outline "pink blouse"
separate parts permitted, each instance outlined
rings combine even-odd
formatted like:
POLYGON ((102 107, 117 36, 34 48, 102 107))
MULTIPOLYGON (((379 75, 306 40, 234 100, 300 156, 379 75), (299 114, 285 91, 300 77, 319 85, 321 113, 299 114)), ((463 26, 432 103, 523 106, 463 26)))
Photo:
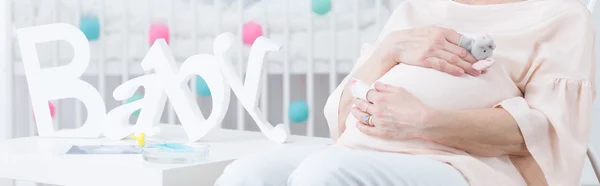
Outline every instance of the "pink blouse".
POLYGON ((442 109, 480 109, 500 106, 509 112, 517 122, 524 138, 526 145, 532 156, 524 157, 503 156, 495 157, 483 157, 472 155, 462 150, 423 140, 392 141, 366 135, 355 129, 356 119, 349 114, 346 124, 347 129, 342 135, 338 134, 338 107, 343 87, 354 73, 371 54, 374 47, 367 45, 363 46, 361 57, 350 74, 330 96, 325 107, 325 113, 331 133, 337 144, 353 148, 422 155, 450 164, 457 168, 473 186, 506 185, 554 185, 563 186, 578 185, 588 145, 592 103, 595 96, 594 75, 595 68, 594 45, 594 29, 591 14, 578 0, 531 0, 506 4, 486 5, 466 5, 447 0, 408 0, 397 7, 381 34, 380 39, 392 31, 434 25, 450 28, 467 35, 490 34, 498 45, 493 57, 497 61, 486 74, 476 77, 469 76, 455 77, 435 70, 401 64, 394 67, 380 78, 380 82, 403 87, 429 106, 442 109))

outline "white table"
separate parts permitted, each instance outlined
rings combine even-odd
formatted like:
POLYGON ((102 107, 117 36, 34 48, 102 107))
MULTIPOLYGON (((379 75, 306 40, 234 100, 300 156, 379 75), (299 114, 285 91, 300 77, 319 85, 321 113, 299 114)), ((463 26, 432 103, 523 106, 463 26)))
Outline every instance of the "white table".
MULTIPOLYGON (((75 186, 136 186, 140 185, 149 186, 173 186, 212 185, 227 164, 236 159, 245 155, 278 147, 282 145, 267 140, 261 132, 255 132, 219 129, 215 129, 200 142, 210 145, 210 156, 207 162, 195 164, 158 164, 145 162, 141 155, 67 155, 63 154, 73 145, 135 144, 133 140, 113 141, 106 139, 76 139, 31 137, 6 140, 0 142, 0 178, 5 178, 58 185, 75 186)), ((161 126, 163 132, 159 137, 177 141, 184 141, 185 135, 179 126, 169 125, 161 126)), ((291 136, 286 144, 326 144, 332 141, 326 138, 321 138, 297 136, 291 136)))

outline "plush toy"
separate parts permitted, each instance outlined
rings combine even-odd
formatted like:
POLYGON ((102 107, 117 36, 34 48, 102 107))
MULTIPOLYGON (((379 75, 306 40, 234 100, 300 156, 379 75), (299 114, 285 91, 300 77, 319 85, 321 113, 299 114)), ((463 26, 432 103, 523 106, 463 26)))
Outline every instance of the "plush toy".
POLYGON ((473 64, 473 68, 480 71, 484 70, 488 68, 493 65, 494 61, 491 57, 495 48, 496 48, 495 44, 492 38, 488 35, 484 35, 475 39, 469 38, 465 36, 461 36, 459 43, 459 46, 467 50, 479 61, 473 64))

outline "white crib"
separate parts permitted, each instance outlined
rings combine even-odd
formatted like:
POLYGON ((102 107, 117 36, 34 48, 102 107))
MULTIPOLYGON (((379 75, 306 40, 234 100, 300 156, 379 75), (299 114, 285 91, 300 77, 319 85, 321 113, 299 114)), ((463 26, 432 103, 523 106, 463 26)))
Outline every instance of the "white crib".
MULTIPOLYGON (((96 87, 101 93, 109 110, 121 104, 110 96, 115 87, 125 81, 144 73, 139 64, 149 48, 148 36, 150 23, 165 23, 170 29, 171 49, 179 62, 194 54, 203 53, 212 53, 212 41, 217 34, 224 32, 232 32, 240 38, 238 46, 234 47, 230 57, 240 74, 244 74, 245 64, 249 46, 242 44, 241 32, 244 22, 253 21, 261 25, 264 35, 284 45, 280 52, 269 54, 266 59, 269 65, 264 80, 261 108, 272 123, 284 123, 290 127, 292 133, 311 136, 329 136, 322 112, 326 97, 350 69, 358 56, 361 43, 374 41, 395 2, 387 0, 332 0, 332 10, 324 15, 313 14, 310 1, 250 0, 173 0, 167 1, 145 0, 3 0, 4 15, 0 15, 0 38, 6 38, 0 49, 0 54, 7 63, 2 63, 1 99, 0 120, 4 123, 16 123, 10 126, 0 125, 0 139, 37 135, 30 105, 23 67, 14 32, 17 28, 60 22, 78 25, 81 17, 94 15, 98 17, 101 26, 100 39, 90 42, 92 51, 91 64, 82 78, 96 87), (291 102, 297 100, 306 101, 309 111, 309 117, 305 122, 294 124, 290 122, 287 110, 291 102)), ((57 113, 54 122, 57 128, 75 128, 82 124, 85 118, 85 110, 77 100, 53 100, 57 113)), ((62 66, 72 59, 72 49, 66 43, 51 42, 38 45, 41 67, 62 66)), ((232 107, 221 127, 245 130, 259 130, 237 101, 233 98, 232 107)), ((210 96, 196 96, 197 100, 204 113, 210 112, 210 96)), ((177 116, 168 105, 162 122, 177 124, 177 116)), ((195 82, 190 82, 191 89, 195 89, 195 82)))

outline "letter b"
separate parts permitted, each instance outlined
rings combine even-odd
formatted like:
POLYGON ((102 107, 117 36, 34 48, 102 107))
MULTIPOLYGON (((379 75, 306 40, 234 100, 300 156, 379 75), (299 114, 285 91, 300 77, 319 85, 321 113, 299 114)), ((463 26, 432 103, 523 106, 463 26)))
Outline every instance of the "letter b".
POLYGON ((62 23, 19 29, 17 35, 27 80, 38 132, 40 136, 65 137, 96 138, 102 134, 102 121, 106 114, 106 110, 103 99, 95 88, 83 80, 79 79, 86 69, 89 63, 90 57, 90 50, 89 45, 85 36, 79 29, 71 25, 62 23), (84 104, 87 109, 87 119, 81 128, 73 130, 55 131, 52 122, 47 103, 50 100, 63 99, 66 98, 74 98, 80 100, 84 104), (36 44, 44 42, 58 41, 61 40, 67 41, 73 48, 73 59, 69 64, 62 66, 41 69, 37 53, 36 44))

